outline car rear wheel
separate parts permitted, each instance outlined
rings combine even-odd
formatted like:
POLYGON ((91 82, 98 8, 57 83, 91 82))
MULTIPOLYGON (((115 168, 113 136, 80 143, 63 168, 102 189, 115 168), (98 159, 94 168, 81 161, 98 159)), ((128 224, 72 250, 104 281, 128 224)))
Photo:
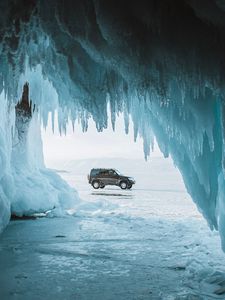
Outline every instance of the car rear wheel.
POLYGON ((99 181, 96 180, 92 182, 92 185, 94 189, 99 189, 100 185, 99 181))
POLYGON ((120 183, 120 188, 123 189, 127 189, 128 185, 127 186, 127 182, 123 181, 121 182, 120 183))

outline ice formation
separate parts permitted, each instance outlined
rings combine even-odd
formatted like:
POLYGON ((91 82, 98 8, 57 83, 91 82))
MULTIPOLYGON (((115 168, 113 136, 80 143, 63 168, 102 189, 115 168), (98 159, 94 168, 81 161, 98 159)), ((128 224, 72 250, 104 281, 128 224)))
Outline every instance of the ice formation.
POLYGON ((43 157, 41 136, 39 114, 38 109, 29 100, 29 85, 25 84, 23 90, 23 95, 20 102, 15 107, 15 104, 9 103, 3 91, 0 96, 1 113, 0 124, 0 212, 0 232, 8 222, 11 214, 19 216, 29 215, 50 210, 54 210, 54 214, 61 215, 68 209, 72 208, 78 200, 78 196, 75 190, 74 190, 54 172, 45 168, 43 157))
MULTIPOLYGON (((17 152, 21 153, 21 148, 12 150, 12 135, 11 128, 15 128, 15 116, 12 108, 20 98, 24 83, 28 80, 30 89, 30 98, 36 106, 37 111, 31 122, 27 142, 32 149, 32 136, 37 130, 39 119, 46 125, 49 112, 58 111, 58 119, 60 130, 66 131, 67 122, 79 120, 84 131, 88 129, 88 119, 92 116, 96 123, 97 130, 102 130, 107 127, 107 104, 111 109, 111 121, 114 127, 118 111, 124 113, 126 132, 129 128, 129 115, 133 122, 135 137, 139 134, 143 137, 145 157, 149 155, 155 137, 165 156, 171 155, 182 174, 188 191, 211 227, 219 229, 225 250, 225 218, 224 137, 225 31, 225 1, 162 0, 121 1, 85 0, 75 1, 45 0, 1 1, 1 10, 5 12, 0 18, 1 30, 0 40, 1 62, 0 66, 1 114, 0 150, 1 176, 0 220, 4 225, 11 205, 7 201, 15 177, 12 172, 18 162, 17 152)), ((12 202, 12 209, 21 214, 20 203, 23 194, 29 194, 22 183, 29 179, 21 174, 16 182, 17 196, 12 202)), ((40 185, 51 175, 37 171, 40 185)), ((29 199, 25 199, 27 212, 31 209, 29 199)), ((54 201, 54 194, 49 201, 54 201)))

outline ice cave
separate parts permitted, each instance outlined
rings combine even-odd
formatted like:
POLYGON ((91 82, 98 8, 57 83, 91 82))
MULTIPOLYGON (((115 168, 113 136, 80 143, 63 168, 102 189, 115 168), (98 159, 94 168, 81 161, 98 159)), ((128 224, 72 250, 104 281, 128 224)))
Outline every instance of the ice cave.
MULTIPOLYGON (((101 132, 110 125, 115 128, 119 113, 123 113, 126 135, 132 126, 134 141, 140 136, 143 140, 143 157, 150 160, 155 141, 165 157, 171 157, 181 174, 188 193, 211 230, 219 231, 221 247, 225 252, 225 110, 224 106, 225 86, 225 0, 219 0, 109 0, 105 1, 101 0, 0 0, 0 35, 0 232, 4 234, 11 217, 31 216, 36 213, 52 210, 52 216, 64 216, 65 211, 74 207, 81 201, 77 192, 53 170, 46 168, 44 161, 41 128, 46 127, 50 117, 52 124, 52 133, 57 125, 61 134, 66 134, 69 124, 79 123, 84 132, 88 131, 89 120, 93 119, 97 131, 101 132)), ((204 295, 200 298, 173 298, 144 296, 140 293, 139 298, 129 295, 123 299, 212 299, 204 295)), ((70 298, 54 295, 54 299, 116 299, 116 297, 98 296, 84 298, 81 293, 70 298)), ((11 299, 42 299, 31 295, 26 298, 17 294, 11 299)))

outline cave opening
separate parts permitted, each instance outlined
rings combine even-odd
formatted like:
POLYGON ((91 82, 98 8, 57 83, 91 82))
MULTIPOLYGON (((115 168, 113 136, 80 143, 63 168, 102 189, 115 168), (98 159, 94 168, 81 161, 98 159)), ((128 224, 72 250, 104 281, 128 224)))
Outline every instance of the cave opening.
MULTIPOLYGON (((95 203, 101 200, 105 203, 109 203, 117 204, 120 211, 123 207, 127 214, 131 213, 131 208, 136 211, 136 215, 143 216, 153 215, 158 216, 182 217, 193 216, 200 218, 200 214, 197 208, 186 191, 180 172, 175 166, 171 158, 165 158, 161 152, 156 142, 148 160, 144 160, 143 145, 143 139, 138 136, 134 142, 134 130, 131 123, 130 128, 126 134, 125 131, 124 116, 121 113, 117 118, 114 130, 110 121, 110 117, 107 121, 108 127, 101 132, 97 132, 96 125, 91 118, 88 122, 87 131, 83 132, 80 124, 75 124, 69 123, 66 129, 66 132, 62 133, 57 125, 58 115, 54 117, 56 124, 53 131, 51 115, 48 121, 47 126, 42 128, 43 152, 46 167, 53 169, 74 188, 78 191, 79 197, 87 202, 91 200, 91 204, 95 203), (135 183, 130 190, 121 190, 120 185, 106 185, 104 188, 95 190, 88 179, 91 169, 115 169, 121 174, 135 179, 135 183)), ((108 109, 108 116, 110 116, 110 108, 108 109)))

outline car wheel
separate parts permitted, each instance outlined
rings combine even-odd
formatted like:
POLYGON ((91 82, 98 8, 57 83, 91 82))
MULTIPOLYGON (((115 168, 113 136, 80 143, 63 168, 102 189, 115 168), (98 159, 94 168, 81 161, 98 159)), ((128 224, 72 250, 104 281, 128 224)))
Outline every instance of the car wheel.
POLYGON ((132 188, 132 184, 128 186, 127 189, 131 189, 132 188))
POLYGON ((120 183, 120 188, 123 189, 127 189, 128 186, 127 183, 128 182, 122 181, 120 183))
POLYGON ((92 182, 92 185, 94 189, 99 189, 100 185, 99 181, 96 180, 92 182))
POLYGON ((102 190, 105 186, 106 185, 101 185, 100 187, 102 190))

